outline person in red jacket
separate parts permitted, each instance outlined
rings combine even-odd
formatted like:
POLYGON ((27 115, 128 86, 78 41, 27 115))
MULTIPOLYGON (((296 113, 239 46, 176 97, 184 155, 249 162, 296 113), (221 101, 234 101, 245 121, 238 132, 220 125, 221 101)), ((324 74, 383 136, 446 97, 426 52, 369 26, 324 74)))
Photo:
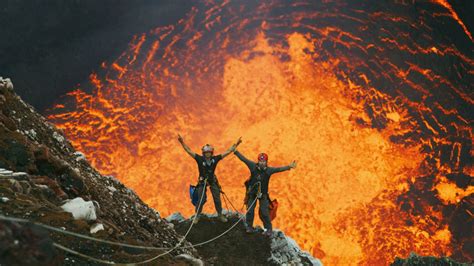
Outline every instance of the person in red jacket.
MULTIPOLYGON (((223 153, 218 155, 214 155, 214 148, 209 144, 204 145, 202 148, 202 155, 199 155, 193 152, 184 142, 182 136, 178 134, 178 139, 185 150, 191 157, 195 159, 198 167, 199 173, 198 185, 196 187, 197 192, 199 197, 197 202, 202 202, 201 198, 204 194, 208 184, 210 187, 211 193, 213 197, 215 207, 218 214, 218 219, 223 222, 227 222, 226 217, 222 213, 222 205, 220 196, 221 190, 215 172, 218 162, 234 151, 241 142, 240 137, 228 150, 223 153), (205 187, 204 185, 204 180, 207 180, 205 187)), ((201 214, 204 203, 196 205, 195 211, 197 216, 194 221, 196 224, 199 220, 199 215, 201 214)))
POLYGON ((251 176, 247 186, 247 199, 246 230, 249 234, 255 231, 253 226, 254 214, 256 203, 252 204, 256 199, 259 199, 260 211, 266 231, 263 233, 268 236, 272 236, 272 225, 270 215, 269 206, 270 202, 268 192, 268 187, 270 178, 273 174, 289 170, 296 167, 296 161, 294 161, 287 166, 279 167, 270 167, 267 165, 268 159, 268 155, 264 153, 260 153, 258 156, 258 163, 252 161, 243 156, 240 152, 236 151, 233 153, 242 161, 246 164, 250 171, 251 176))

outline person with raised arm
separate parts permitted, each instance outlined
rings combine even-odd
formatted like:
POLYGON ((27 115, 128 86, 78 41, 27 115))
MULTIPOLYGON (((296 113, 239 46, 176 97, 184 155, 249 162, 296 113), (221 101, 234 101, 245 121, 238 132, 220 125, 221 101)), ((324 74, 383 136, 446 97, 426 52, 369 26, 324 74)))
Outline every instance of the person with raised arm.
POLYGON ((270 216, 270 212, 269 208, 270 202, 268 191, 269 182, 270 178, 273 174, 289 170, 296 167, 296 161, 291 162, 288 166, 278 167, 270 167, 267 165, 268 161, 268 156, 265 152, 258 155, 258 162, 255 162, 248 159, 237 150, 234 153, 240 160, 246 164, 250 171, 250 178, 248 182, 246 182, 247 188, 246 203, 247 207, 246 222, 246 233, 252 233, 256 231, 253 226, 254 216, 254 212, 256 204, 251 204, 258 199, 259 201, 259 208, 265 229, 264 235, 271 237, 273 232, 272 224, 270 216))
POLYGON ((215 208, 217 212, 219 221, 227 222, 226 218, 222 213, 222 206, 220 194, 222 192, 215 173, 218 162, 236 150, 241 141, 240 137, 228 150, 223 153, 218 155, 214 155, 214 148, 209 144, 204 145, 201 150, 202 151, 202 155, 197 154, 191 150, 189 146, 185 144, 183 137, 178 133, 178 140, 184 149, 190 156, 196 160, 199 172, 198 184, 196 187, 196 192, 198 195, 198 202, 202 204, 196 204, 195 211, 197 216, 194 220, 194 224, 198 222, 204 204, 201 198, 206 192, 207 185, 209 185, 214 202, 215 208))

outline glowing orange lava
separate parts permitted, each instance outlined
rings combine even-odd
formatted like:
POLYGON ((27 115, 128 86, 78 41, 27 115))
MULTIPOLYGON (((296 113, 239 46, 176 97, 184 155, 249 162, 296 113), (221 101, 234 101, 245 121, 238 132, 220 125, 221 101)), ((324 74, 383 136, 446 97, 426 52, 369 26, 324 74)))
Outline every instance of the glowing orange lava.
MULTIPOLYGON (((423 82, 431 82, 451 89, 462 99, 469 103, 469 95, 437 71, 406 62, 402 66, 382 56, 375 62, 343 54, 344 49, 356 49, 365 55, 373 53, 390 54, 391 49, 414 55, 457 56, 465 65, 472 65, 473 60, 450 45, 403 44, 404 36, 381 36, 377 45, 339 27, 306 23, 313 18, 329 19, 335 14, 306 11, 304 3, 294 3, 292 17, 285 14, 270 16, 270 11, 282 7, 283 3, 259 4, 246 16, 238 17, 247 7, 236 3, 207 1, 202 7, 193 8, 186 18, 175 25, 156 29, 136 37, 128 50, 112 63, 104 63, 102 73, 89 76, 93 90, 89 93, 79 89, 70 93, 68 98, 54 109, 49 118, 64 130, 75 146, 86 154, 91 163, 105 174, 115 175, 164 216, 177 211, 190 216, 193 212, 187 190, 190 183, 195 183, 197 175, 195 163, 182 149, 176 140, 177 132, 182 133, 187 143, 197 152, 204 143, 211 143, 222 153, 241 135, 244 141, 239 151, 253 159, 260 151, 269 153, 271 166, 285 165, 295 158, 299 163, 296 170, 275 175, 270 182, 270 194, 280 202, 279 212, 274 224, 296 240, 304 248, 329 265, 377 265, 390 263, 396 255, 405 257, 411 252, 426 255, 452 255, 452 234, 440 208, 415 198, 410 202, 411 191, 424 191, 423 185, 426 179, 439 204, 455 204, 473 193, 473 187, 460 188, 443 176, 462 169, 463 143, 456 144, 444 136, 452 127, 438 119, 434 112, 448 115, 460 136, 472 138, 471 130, 464 116, 439 104, 435 108, 419 99, 431 94, 423 82), (450 161, 446 164, 434 150, 442 144, 452 145, 450 161), (400 85, 387 93, 376 85, 375 79, 400 85), (412 76, 421 77, 420 84, 414 81, 412 76), (416 96, 406 96, 407 89, 416 96), (327 49, 334 49, 334 54, 328 54, 327 49)), ((219 164, 217 172, 221 185, 234 204, 240 207, 244 196, 243 182, 249 176, 246 167, 231 155, 219 164)), ((410 23, 407 18, 372 13, 369 17, 393 23, 410 23)), ((209 201, 203 211, 214 212, 213 204, 209 201)), ((347 16, 350 20, 363 24, 364 20, 347 16)))

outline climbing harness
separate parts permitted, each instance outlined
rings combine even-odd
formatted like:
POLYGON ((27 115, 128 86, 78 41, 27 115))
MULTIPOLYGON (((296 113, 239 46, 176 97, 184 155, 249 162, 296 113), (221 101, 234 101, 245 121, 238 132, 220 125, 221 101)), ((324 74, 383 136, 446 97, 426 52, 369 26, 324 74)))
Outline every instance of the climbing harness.
POLYGON ((258 199, 260 199, 262 195, 261 190, 261 182, 259 181, 252 185, 252 187, 248 188, 248 184, 249 180, 248 179, 245 183, 247 189, 246 191, 246 195, 244 201, 244 205, 248 204, 247 203, 249 194, 251 193, 254 188, 258 185, 257 196, 258 199))
MULTIPOLYGON (((199 214, 197 213, 195 213, 191 224, 187 231, 180 241, 171 249, 163 253, 151 258, 140 262, 136 262, 135 264, 141 264, 148 263, 157 259, 170 253, 174 250, 177 249, 186 238, 190 232, 195 223, 195 221, 197 218, 199 214)), ((204 179, 204 189, 200 199, 199 204, 197 210, 202 206, 202 202, 206 191, 205 189, 207 184, 207 179, 208 178, 204 179)))

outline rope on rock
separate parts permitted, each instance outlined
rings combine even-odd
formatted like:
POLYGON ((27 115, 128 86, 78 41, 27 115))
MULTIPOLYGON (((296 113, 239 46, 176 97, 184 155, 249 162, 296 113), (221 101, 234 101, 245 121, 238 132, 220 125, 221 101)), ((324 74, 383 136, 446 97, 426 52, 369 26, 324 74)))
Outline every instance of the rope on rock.
POLYGON ((92 261, 99 263, 110 265, 114 265, 118 263, 116 263, 112 261, 104 260, 95 258, 84 254, 73 250, 59 244, 55 242, 53 242, 53 245, 57 248, 69 253, 86 259, 92 261))
MULTIPOLYGON (((57 248, 77 256, 96 262, 109 265, 120 264, 130 265, 133 264, 143 264, 151 262, 170 253, 182 244, 190 232, 198 215, 194 216, 190 226, 185 234, 177 244, 172 248, 171 248, 135 245, 105 240, 77 233, 66 231, 62 229, 40 223, 34 222, 26 219, 9 217, 0 214, 0 220, 22 223, 30 223, 49 230, 73 236, 98 242, 132 248, 151 250, 167 250, 167 251, 149 259, 143 261, 131 263, 119 263, 111 261, 99 259, 92 257, 77 251, 75 251, 53 241, 53 245, 57 248)), ((225 231, 217 236, 205 241, 199 243, 186 246, 182 248, 188 248, 201 246, 212 242, 225 235, 241 222, 248 212, 247 210, 234 224, 225 231)), ((204 189, 199 204, 200 208, 206 189, 204 189)), ((258 199, 258 197, 251 203, 250 207, 254 205, 258 199)), ((203 185, 206 186, 207 180, 206 178, 203 185)), ((260 190, 260 183, 259 185, 259 192, 260 190)), ((252 189, 256 186, 254 185, 251 189, 252 189)))

